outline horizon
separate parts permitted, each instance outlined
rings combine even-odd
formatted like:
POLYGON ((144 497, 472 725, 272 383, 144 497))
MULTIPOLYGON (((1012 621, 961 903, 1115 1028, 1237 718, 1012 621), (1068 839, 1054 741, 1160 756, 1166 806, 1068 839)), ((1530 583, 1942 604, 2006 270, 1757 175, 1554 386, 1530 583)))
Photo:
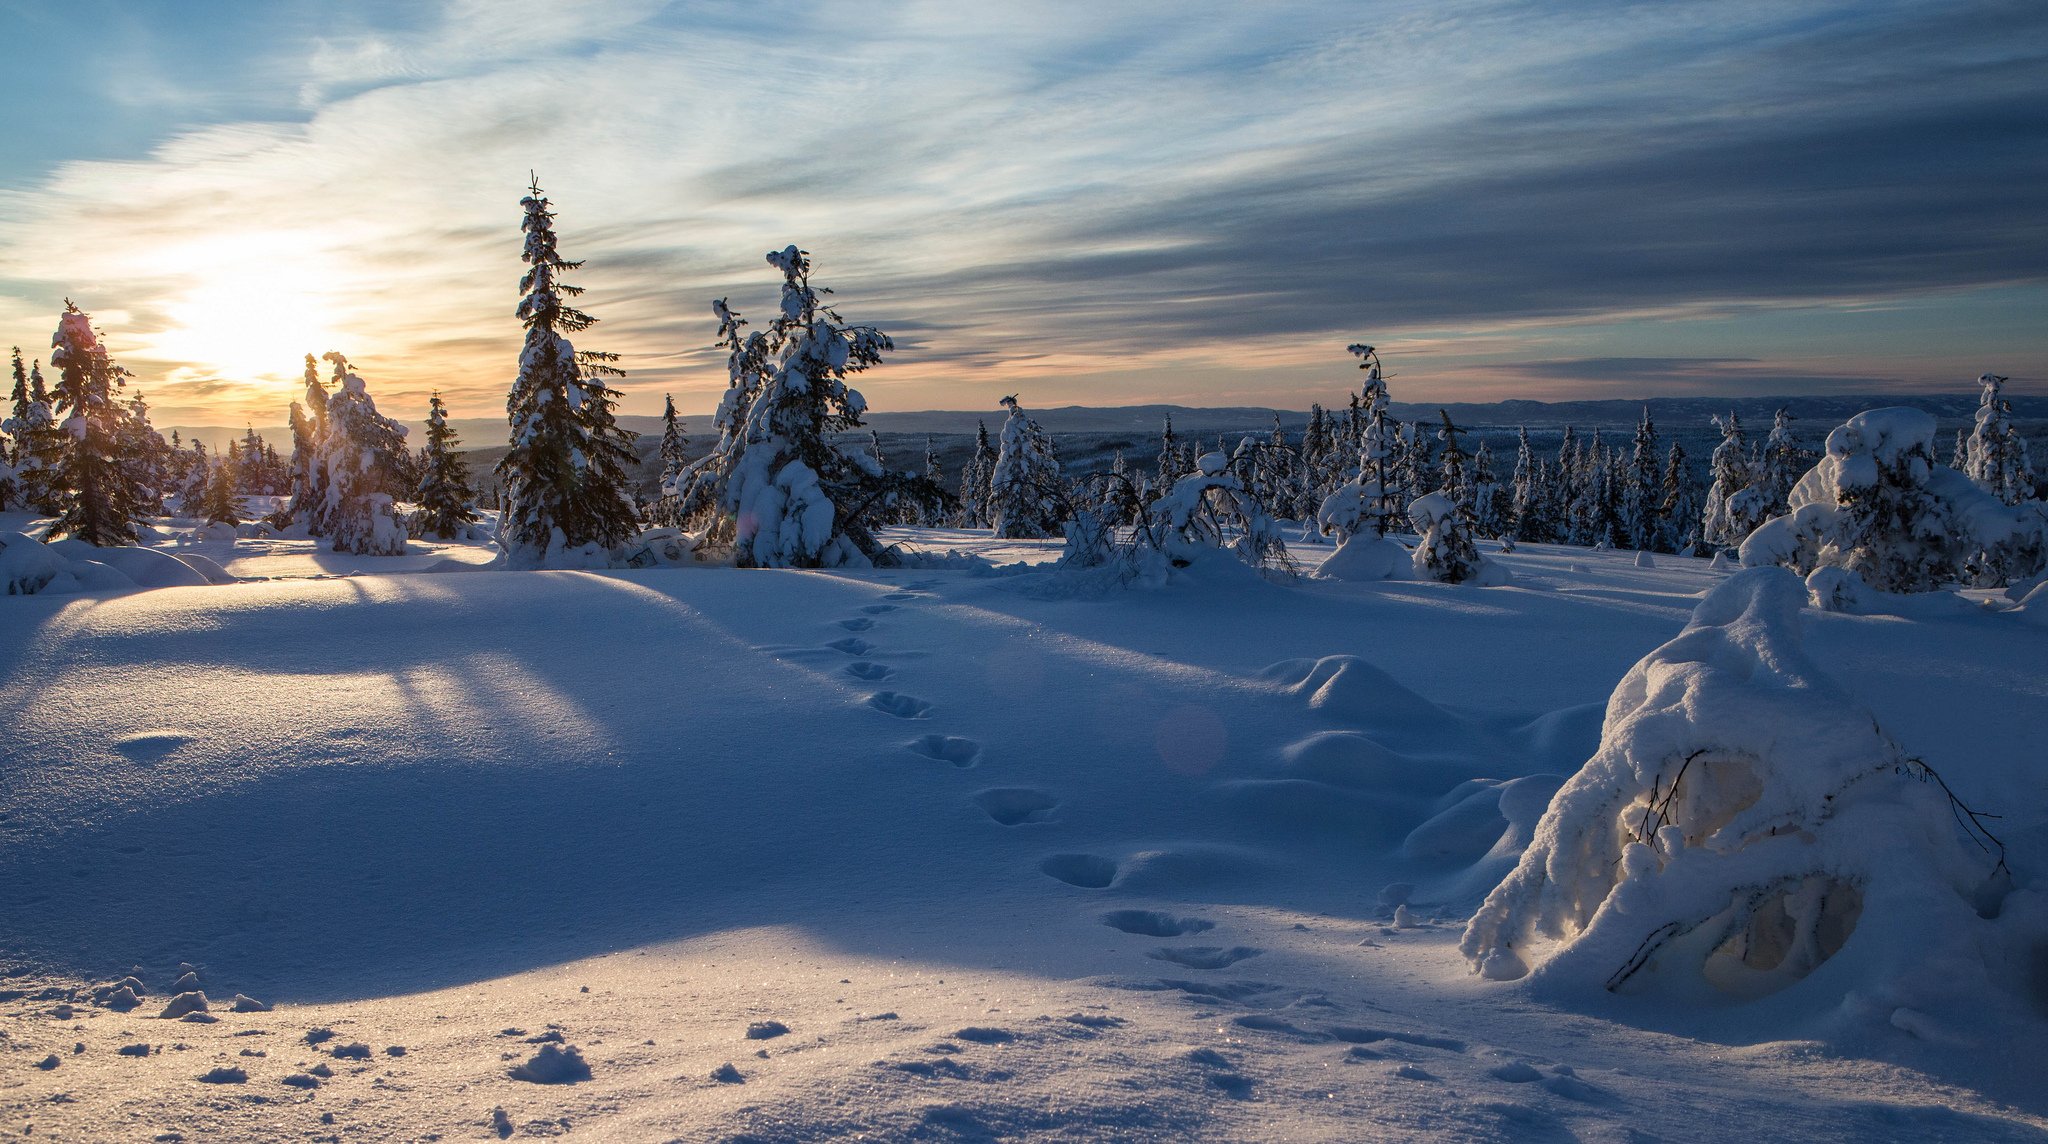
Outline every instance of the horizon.
POLYGON ((876 412, 967 411, 1019 390, 1032 407, 1162 405, 1304 408, 1356 386, 1343 345, 1363 337, 1382 347, 1397 402, 1417 403, 1964 392, 1984 370, 2010 375, 2014 394, 2048 393, 2047 127, 2021 110, 2048 95, 2048 15, 1996 6, 1826 5, 1555 14, 1533 4, 1315 6, 1236 11, 1030 9, 970 19, 916 6, 789 5, 737 14, 652 3, 195 6, 173 12, 100 2, 54 10, 11 2, 0 103, 21 128, 0 146, 0 338, 42 359, 64 296, 88 310, 164 425, 281 424, 307 352, 346 352, 386 412, 411 419, 438 388, 458 417, 500 407, 517 357, 518 201, 536 170, 598 325, 577 343, 626 354, 620 413, 706 415, 726 385, 709 301, 765 313, 776 283, 761 254, 792 241, 812 252, 843 313, 894 335, 899 349, 861 384, 876 412), (792 96, 748 60, 770 51, 836 58, 841 68, 792 96))

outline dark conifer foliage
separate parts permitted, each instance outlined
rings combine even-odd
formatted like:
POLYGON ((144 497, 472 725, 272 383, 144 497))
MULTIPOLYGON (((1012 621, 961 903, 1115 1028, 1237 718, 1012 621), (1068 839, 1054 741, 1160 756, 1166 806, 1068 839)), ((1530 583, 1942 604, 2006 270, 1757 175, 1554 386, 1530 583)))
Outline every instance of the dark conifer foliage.
POLYGON ((431 396, 424 448, 423 474, 414 494, 418 510, 413 522, 414 536, 431 536, 445 540, 459 538, 479 517, 470 505, 474 498, 468 465, 454 446, 459 444, 458 434, 447 424, 446 407, 437 391, 431 396))
POLYGON ((617 395, 603 378, 622 375, 616 354, 577 350, 565 335, 587 331, 598 320, 569 303, 584 290, 561 279, 582 264, 559 255, 550 204, 536 181, 522 200, 524 243, 522 259, 529 267, 521 282, 522 297, 516 312, 527 330, 517 375, 507 399, 511 448, 496 469, 507 489, 498 540, 512 567, 539 567, 560 560, 586 564, 608 564, 611 551, 623 545, 637 530, 636 511, 626 492, 625 466, 632 462, 631 435, 616 426, 614 411, 617 395))

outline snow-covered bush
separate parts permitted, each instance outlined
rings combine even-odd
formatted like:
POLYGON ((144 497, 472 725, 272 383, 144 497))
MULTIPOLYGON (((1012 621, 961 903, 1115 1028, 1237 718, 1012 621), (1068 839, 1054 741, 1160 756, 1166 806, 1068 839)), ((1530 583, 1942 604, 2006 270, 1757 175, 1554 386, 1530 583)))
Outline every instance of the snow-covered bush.
POLYGON ((1181 479, 1150 508, 1151 536, 1157 537, 1161 551, 1176 565, 1189 564, 1205 553, 1225 549, 1247 564, 1259 567, 1286 560, 1286 550, 1276 523, 1230 468, 1224 454, 1215 451, 1197 458, 1196 472, 1181 479))
POLYGON ((1896 989, 1913 974, 1951 973, 1959 955, 1981 969, 1982 895, 2002 893, 2002 852, 1924 763, 1912 757, 1806 655, 1799 630, 1807 586, 1783 568, 1748 569, 1723 582, 1700 605, 1687 629, 1631 668, 1608 702, 1599 750, 1553 799, 1515 869, 1487 898, 1464 932, 1460 948, 1476 971, 1493 980, 1523 977, 1566 991, 1659 989, 1681 997, 1755 997, 1791 985, 1834 957, 1850 964, 1830 988, 1896 989))
POLYGON ((1829 434, 1825 454, 1795 485, 1788 499, 1789 513, 1761 524, 1740 546, 1744 566, 1783 564, 1805 574, 1821 567, 1843 567, 1859 574, 1872 588, 1897 593, 1926 591, 1966 578, 1981 584, 2002 584, 2040 570, 2048 543, 2048 519, 2038 501, 2009 507, 1959 473, 1934 461, 1935 420, 1916 409, 1890 408, 1860 413, 1829 434))
POLYGON ((0 595, 27 595, 42 592, 56 579, 67 572, 67 563, 43 543, 19 533, 0 531, 0 595))

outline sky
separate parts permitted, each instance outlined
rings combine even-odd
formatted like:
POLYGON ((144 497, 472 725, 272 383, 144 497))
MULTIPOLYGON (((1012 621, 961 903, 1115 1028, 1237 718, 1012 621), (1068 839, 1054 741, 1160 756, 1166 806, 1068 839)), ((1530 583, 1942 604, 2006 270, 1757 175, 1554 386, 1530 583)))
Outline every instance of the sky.
POLYGON ((766 250, 801 245, 847 318, 891 333, 898 350, 859 384, 876 410, 987 409, 1008 392, 1035 406, 1336 404, 1358 382, 1344 346, 1376 343, 1399 401, 1962 391, 1984 370, 2011 375, 2016 393, 2048 393, 2048 3, 2014 2, 1386 3, 663 3, 652 0, 235 3, 224 0, 0 0, 0 342, 43 357, 65 297, 90 312, 162 424, 281 425, 308 353, 346 353, 387 413, 416 419, 437 389, 458 418, 497 416, 517 360, 520 197, 537 174, 597 325, 578 346, 623 353, 622 412, 705 414, 726 384, 711 300, 766 318, 777 296, 766 250))

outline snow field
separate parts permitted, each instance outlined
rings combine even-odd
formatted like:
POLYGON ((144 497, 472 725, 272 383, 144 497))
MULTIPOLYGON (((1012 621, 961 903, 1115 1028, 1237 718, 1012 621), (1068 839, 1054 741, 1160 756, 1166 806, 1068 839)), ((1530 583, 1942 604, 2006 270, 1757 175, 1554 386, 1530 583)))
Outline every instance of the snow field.
MULTIPOLYGON (((1530 546, 1503 557, 1512 586, 1482 590, 1416 582, 1268 584, 1198 568, 1163 591, 1050 599, 1026 576, 708 570, 353 577, 7 601, 0 638, 0 908, 12 1063, 6 1104, 38 1136, 92 1140, 103 1124, 249 1138, 487 1136, 575 1132, 630 1139, 1024 1138, 1395 1139, 1724 1139, 1731 1127, 1809 1139, 2038 1138, 2044 1122, 2023 1051, 1873 1023, 1867 1041, 1823 1044, 1802 1015, 1736 1005, 1697 1014, 1624 996, 1574 1008, 1472 976, 1455 947, 1464 918, 1517 860, 1553 790, 1594 753, 1607 694, 1635 661, 1677 633, 1718 574, 1699 561, 1530 546), (592 1079, 550 1086, 510 1078, 555 1032, 580 1051, 592 1079), (120 977, 136 965, 150 994, 127 1014, 36 993, 120 977), (159 1020, 177 963, 197 966, 217 1023, 159 1020), (276 1005, 271 1013, 223 1013, 236 991, 276 1005), (243 1069, 242 1084, 198 1081, 216 1066, 243 1069)), ((1807 613, 1809 652, 1980 805, 2002 805, 2016 853, 2048 837, 2028 759, 2048 663, 2036 628, 2009 614, 1916 619, 1807 613)))

